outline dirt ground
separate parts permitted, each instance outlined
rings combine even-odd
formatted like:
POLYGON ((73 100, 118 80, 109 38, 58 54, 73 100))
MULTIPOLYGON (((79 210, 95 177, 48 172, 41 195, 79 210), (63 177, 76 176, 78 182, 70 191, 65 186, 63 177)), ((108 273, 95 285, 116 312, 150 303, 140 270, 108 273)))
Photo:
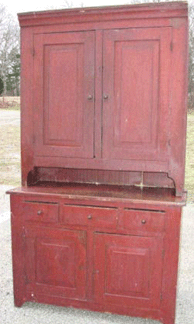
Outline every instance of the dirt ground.
POLYGON ((6 110, 2 109, 4 110, 0 110, 0 185, 9 185, 16 186, 20 185, 20 179, 21 175, 20 170, 20 111, 16 111, 6 110))
POLYGON ((0 113, 0 223, 4 221, 10 217, 9 206, 9 195, 5 195, 7 190, 20 185, 21 174, 20 169, 20 111, 1 110, 1 108, 0 113))
POLYGON ((0 108, 10 108, 15 110, 19 110, 20 106, 20 97, 0 97, 0 108))

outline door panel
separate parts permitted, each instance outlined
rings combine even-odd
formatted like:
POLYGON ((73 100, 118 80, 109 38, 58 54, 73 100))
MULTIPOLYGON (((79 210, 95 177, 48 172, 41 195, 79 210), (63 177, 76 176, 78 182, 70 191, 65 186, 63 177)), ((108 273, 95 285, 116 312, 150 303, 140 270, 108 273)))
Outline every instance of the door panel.
POLYGON ((104 234, 96 233, 94 238, 95 260, 95 267, 94 272, 95 276, 94 281, 94 290, 97 301, 102 303, 102 299, 104 303, 122 304, 131 307, 135 306, 140 307, 158 307, 160 303, 160 297, 162 278, 162 251, 163 241, 161 237, 144 237, 121 235, 104 234))
POLYGON ((104 50, 103 57, 104 61, 103 78, 104 94, 108 95, 108 99, 104 99, 103 116, 103 158, 120 159, 166 161, 168 153, 167 145, 168 139, 167 133, 168 125, 169 103, 169 94, 168 92, 170 64, 170 49, 171 33, 170 28, 114 30, 104 32, 104 50))
POLYGON ((37 156, 49 156, 80 157, 93 158, 94 113, 94 32, 77 32, 71 33, 35 35, 35 54, 34 59, 35 63, 34 78, 34 84, 36 96, 34 100, 35 119, 34 124, 35 151, 37 156), (88 101, 89 96, 93 97, 88 101))
POLYGON ((65 230, 53 230, 48 228, 38 227, 26 227, 25 240, 25 247, 27 291, 35 295, 37 293, 60 296, 70 298, 79 298, 83 299, 85 297, 86 277, 86 237, 85 232, 65 230))

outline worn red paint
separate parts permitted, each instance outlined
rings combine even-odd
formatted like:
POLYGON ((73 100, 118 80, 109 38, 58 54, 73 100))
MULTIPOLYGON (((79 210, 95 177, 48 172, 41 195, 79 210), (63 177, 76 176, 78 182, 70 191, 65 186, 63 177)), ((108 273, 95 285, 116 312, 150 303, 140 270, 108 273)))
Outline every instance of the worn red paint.
MULTIPOLYGON (((21 49, 22 63, 22 123, 29 126, 22 128, 22 164, 23 184, 27 183, 28 173, 36 167, 40 178, 42 167, 48 167, 46 177, 50 178, 50 168, 81 169, 102 172, 111 171, 110 179, 115 178, 116 170, 151 173, 153 180, 161 173, 173 179, 177 195, 181 195, 184 188, 184 172, 187 81, 186 69, 187 61, 187 5, 182 3, 141 6, 129 6, 78 10, 80 9, 45 12, 33 14, 19 14, 22 43, 21 49)), ((161 185, 168 186, 170 182, 162 176, 161 185)), ((88 175, 87 181, 93 181, 88 175)), ((134 184, 130 179, 127 184, 134 184)))
POLYGON ((174 324, 174 316, 176 296, 176 286, 181 208, 185 203, 185 197, 180 198, 173 196, 172 189, 144 189, 113 186, 77 185, 72 184, 53 187, 44 185, 11 190, 13 258, 15 305, 20 306, 27 300, 89 309, 158 319, 167 324, 174 324))
POLYGON ((74 9, 19 15, 21 30, 22 83, 21 95, 22 104, 22 188, 11 191, 13 263, 15 305, 20 306, 27 300, 157 319, 166 324, 174 324, 181 210, 185 202, 184 183, 187 77, 186 73, 187 57, 187 4, 172 3, 100 8, 74 9))

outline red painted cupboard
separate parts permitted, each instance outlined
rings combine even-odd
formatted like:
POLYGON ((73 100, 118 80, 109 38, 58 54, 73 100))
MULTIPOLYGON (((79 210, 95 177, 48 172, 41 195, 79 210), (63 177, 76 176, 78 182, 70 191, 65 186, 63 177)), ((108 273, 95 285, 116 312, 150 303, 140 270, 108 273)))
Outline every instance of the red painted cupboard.
POLYGON ((22 187, 11 191, 14 284, 15 304, 20 307, 27 300, 42 302, 158 319, 167 324, 174 324, 181 207, 185 204, 184 183, 185 136, 186 129, 187 57, 187 4, 176 2, 174 3, 96 8, 86 8, 19 14, 21 30, 22 84, 21 90, 22 110, 22 187))

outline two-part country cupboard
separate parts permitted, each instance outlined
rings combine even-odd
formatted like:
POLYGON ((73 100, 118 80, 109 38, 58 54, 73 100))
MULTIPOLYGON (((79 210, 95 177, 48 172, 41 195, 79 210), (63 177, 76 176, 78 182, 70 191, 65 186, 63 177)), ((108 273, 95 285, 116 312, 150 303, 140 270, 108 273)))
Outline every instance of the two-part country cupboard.
POLYGON ((10 191, 11 197, 14 287, 15 305, 20 306, 26 301, 41 302, 157 319, 166 324, 174 324, 181 210, 185 203, 184 180, 187 79, 187 4, 180 2, 173 3, 73 9, 20 14, 22 73, 21 99, 22 103, 21 123, 22 141, 22 187, 10 191))

